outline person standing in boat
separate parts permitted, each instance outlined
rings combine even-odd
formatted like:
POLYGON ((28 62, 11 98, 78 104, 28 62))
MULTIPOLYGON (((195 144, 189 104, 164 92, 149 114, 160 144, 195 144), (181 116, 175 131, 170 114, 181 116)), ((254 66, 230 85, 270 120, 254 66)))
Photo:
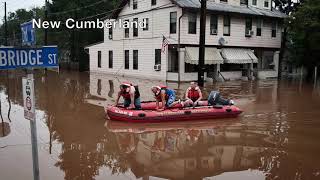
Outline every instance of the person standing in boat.
POLYGON ((175 101, 176 99, 176 95, 174 90, 170 89, 165 86, 153 86, 151 89, 154 94, 154 96, 156 100, 156 110, 161 111, 165 109, 165 108, 169 108, 172 107, 177 104, 181 102, 177 101, 175 101), (163 102, 161 104, 161 107, 159 102, 163 102))
POLYGON ((190 85, 190 87, 186 90, 185 95, 186 100, 185 101, 185 102, 181 104, 185 107, 189 107, 190 106, 194 107, 204 105, 201 102, 202 97, 203 99, 202 93, 200 88, 196 82, 191 82, 190 85))
POLYGON ((138 86, 133 86, 132 83, 124 82, 120 84, 120 90, 118 93, 118 95, 115 104, 117 106, 119 102, 120 97, 123 97, 124 101, 124 107, 128 108, 129 109, 141 109, 141 104, 140 95, 139 91, 138 86))

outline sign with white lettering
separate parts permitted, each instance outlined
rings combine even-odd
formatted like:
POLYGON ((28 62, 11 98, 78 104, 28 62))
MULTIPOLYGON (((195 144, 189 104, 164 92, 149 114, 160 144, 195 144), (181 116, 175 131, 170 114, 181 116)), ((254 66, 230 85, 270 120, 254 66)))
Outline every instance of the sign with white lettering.
POLYGON ((34 121, 35 119, 35 105, 34 88, 34 80, 30 78, 23 78, 22 81, 23 92, 24 108, 24 116, 26 119, 34 121))
POLYGON ((0 47, 0 70, 6 69, 27 68, 40 67, 47 68, 54 67, 58 67, 58 51, 57 46, 45 46, 41 48, 22 48, 4 47, 0 47))
POLYGON ((28 46, 34 45, 36 41, 34 28, 33 27, 32 21, 30 21, 25 23, 24 23, 20 25, 21 29, 22 37, 22 45, 30 45, 28 46))

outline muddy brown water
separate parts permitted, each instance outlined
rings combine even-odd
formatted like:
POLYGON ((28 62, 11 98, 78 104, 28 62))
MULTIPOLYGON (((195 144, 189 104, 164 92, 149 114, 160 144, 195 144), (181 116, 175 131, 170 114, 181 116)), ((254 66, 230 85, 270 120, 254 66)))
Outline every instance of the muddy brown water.
MULTIPOLYGON (((279 81, 273 80, 249 82, 239 81, 220 83, 207 82, 203 90, 206 97, 211 90, 218 90, 226 97, 231 97, 244 112, 239 118, 188 122, 151 124, 130 124, 106 121, 103 107, 114 102, 117 89, 121 81, 128 80, 140 85, 140 91, 144 100, 152 100, 150 86, 165 82, 134 79, 97 74, 66 72, 57 73, 49 71, 46 77, 40 72, 35 72, 35 79, 38 139, 40 172, 41 179, 51 180, 136 179, 216 179, 220 180, 229 179, 258 180, 262 179, 297 180, 320 179, 320 92, 319 87, 296 80, 287 80, 279 81)), ((8 79, 5 73, 0 74, 0 88, 1 110, 4 120, 0 128, 0 180, 33 179, 29 121, 25 120, 23 116, 22 84, 21 82, 22 72, 10 72, 8 79), (10 124, 8 118, 8 97, 11 101, 10 124)), ((184 89, 188 88, 188 83, 167 83, 176 90, 179 97, 183 97, 184 89)))

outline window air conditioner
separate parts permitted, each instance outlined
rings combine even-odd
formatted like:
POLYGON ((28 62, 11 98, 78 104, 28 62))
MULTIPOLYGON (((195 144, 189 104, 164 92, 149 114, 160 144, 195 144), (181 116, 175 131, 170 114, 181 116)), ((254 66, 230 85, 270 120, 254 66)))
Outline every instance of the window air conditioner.
POLYGON ((161 71, 161 64, 158 64, 154 66, 154 70, 157 71, 161 71))
POLYGON ((217 33, 217 29, 212 29, 211 32, 211 34, 216 35, 217 33))
POLYGON ((246 32, 246 36, 249 37, 251 37, 254 33, 255 32, 251 30, 247 30, 246 32))

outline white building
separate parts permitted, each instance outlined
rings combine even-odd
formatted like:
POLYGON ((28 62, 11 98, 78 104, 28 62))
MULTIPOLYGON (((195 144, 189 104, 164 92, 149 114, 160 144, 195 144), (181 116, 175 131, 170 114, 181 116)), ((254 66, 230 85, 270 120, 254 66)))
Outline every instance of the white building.
MULTIPOLYGON (((117 27, 113 29, 104 29, 104 42, 88 46, 90 57, 90 71, 124 76, 173 81, 189 81, 197 79, 198 49, 200 25, 200 0, 123 0, 120 4, 118 10, 113 14, 113 18, 125 21, 142 21, 147 19, 147 28, 125 29, 117 27), (165 53, 161 52, 163 36, 170 42, 165 53)), ((206 67, 206 76, 215 78, 236 79, 254 76, 262 79, 276 77, 278 73, 279 52, 281 45, 281 39, 283 19, 287 16, 271 7, 271 0, 208 0, 207 6, 206 35, 206 55, 205 59, 206 67)))

